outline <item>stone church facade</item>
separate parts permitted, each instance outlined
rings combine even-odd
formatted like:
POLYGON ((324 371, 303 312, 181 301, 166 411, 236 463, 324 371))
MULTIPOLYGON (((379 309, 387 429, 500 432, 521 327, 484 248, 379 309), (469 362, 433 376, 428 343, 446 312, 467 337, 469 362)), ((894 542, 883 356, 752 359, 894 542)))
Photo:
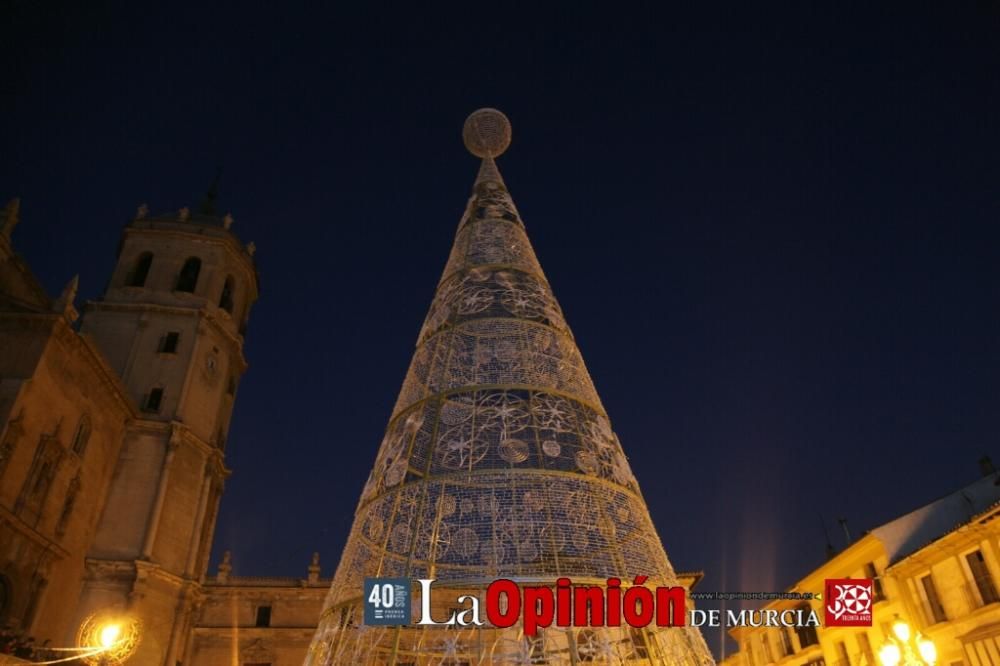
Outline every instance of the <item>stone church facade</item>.
POLYGON ((232 409, 244 370, 243 337, 259 289, 252 244, 243 244, 231 229, 232 217, 215 215, 210 196, 201 210, 151 217, 144 206, 124 229, 116 263, 104 295, 75 309, 76 279, 56 298, 49 297, 12 245, 12 234, 20 219, 19 202, 11 201, 0 215, 0 622, 57 646, 73 645, 77 628, 90 614, 112 610, 140 618, 142 637, 133 664, 301 663, 330 581, 321 579, 316 557, 304 579, 231 577, 226 560, 215 577, 205 577, 219 504, 227 475, 224 454, 232 409))

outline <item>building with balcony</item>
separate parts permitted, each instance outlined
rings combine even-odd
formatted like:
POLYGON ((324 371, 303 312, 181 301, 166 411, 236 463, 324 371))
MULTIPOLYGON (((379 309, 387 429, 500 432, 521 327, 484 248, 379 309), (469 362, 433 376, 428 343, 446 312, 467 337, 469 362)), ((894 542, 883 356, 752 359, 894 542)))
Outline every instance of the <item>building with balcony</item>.
MULTIPOLYGON (((950 666, 1000 666, 1000 521, 995 520, 1000 514, 1000 475, 986 458, 982 461, 983 478, 869 531, 790 587, 795 592, 822 592, 826 578, 873 578, 873 622, 871 627, 733 627, 730 632, 739 645, 738 651, 723 660, 724 666, 880 666, 879 650, 892 635, 892 624, 900 619, 935 644, 938 663, 950 666)), ((823 619, 825 599, 805 602, 775 601, 763 607, 780 611, 806 604, 823 619)))

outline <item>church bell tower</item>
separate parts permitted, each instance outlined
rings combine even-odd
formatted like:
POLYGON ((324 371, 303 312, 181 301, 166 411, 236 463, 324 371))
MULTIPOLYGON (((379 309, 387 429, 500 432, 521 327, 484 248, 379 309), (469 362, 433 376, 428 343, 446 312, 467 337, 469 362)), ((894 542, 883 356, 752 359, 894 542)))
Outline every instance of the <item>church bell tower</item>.
POLYGON ((92 338, 119 376, 141 415, 128 426, 108 497, 86 563, 86 576, 78 613, 80 622, 94 613, 118 612, 138 617, 144 624, 135 663, 176 665, 185 658, 191 625, 201 597, 200 584, 207 565, 224 480, 229 473, 224 464, 226 438, 239 381, 247 367, 242 348, 250 310, 259 293, 252 244, 243 245, 232 230, 232 216, 215 215, 212 192, 198 214, 184 208, 174 214, 151 216, 143 205, 124 230, 116 266, 103 297, 85 306, 81 333, 92 338))

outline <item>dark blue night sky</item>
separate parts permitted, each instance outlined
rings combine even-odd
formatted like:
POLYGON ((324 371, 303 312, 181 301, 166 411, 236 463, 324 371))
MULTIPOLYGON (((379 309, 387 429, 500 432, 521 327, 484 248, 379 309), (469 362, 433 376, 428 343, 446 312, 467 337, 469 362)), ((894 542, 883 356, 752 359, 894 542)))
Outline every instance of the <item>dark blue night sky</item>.
POLYGON ((461 124, 473 108, 496 105, 513 121, 514 145, 498 162, 638 477, 669 554, 677 568, 705 570, 704 590, 769 590, 791 584, 824 559, 823 515, 836 547, 844 544, 836 519, 845 516, 854 535, 975 479, 980 455, 1000 456, 1000 45, 1000 7, 995 3, 766 3, 649 5, 472 3, 434 9, 423 4, 339 3, 308 12, 271 5, 194 6, 91 2, 66 4, 3 1, 0 198, 23 198, 15 244, 53 295, 77 272, 83 298, 97 298, 112 269, 121 227, 143 201, 156 213, 196 205, 221 165, 220 208, 233 211, 236 233, 256 243, 262 290, 247 336, 248 373, 241 386, 227 456, 231 469, 216 534, 213 568, 223 550, 232 550, 237 575, 304 575, 312 551, 321 550, 325 574, 332 574, 476 172, 478 162, 461 146, 461 124))

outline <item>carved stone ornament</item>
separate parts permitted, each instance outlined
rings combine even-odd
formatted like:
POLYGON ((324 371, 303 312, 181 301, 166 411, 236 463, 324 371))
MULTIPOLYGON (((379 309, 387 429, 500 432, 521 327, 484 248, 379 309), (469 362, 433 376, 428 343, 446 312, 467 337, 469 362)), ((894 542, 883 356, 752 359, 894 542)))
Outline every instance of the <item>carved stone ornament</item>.
POLYGON ((258 638, 241 650, 241 658, 244 663, 273 663, 276 659, 275 652, 269 648, 263 640, 258 638))
POLYGON ((222 374, 220 366, 221 361, 217 353, 211 352, 206 354, 203 362, 201 374, 202 380, 209 386, 214 386, 218 383, 222 374))

